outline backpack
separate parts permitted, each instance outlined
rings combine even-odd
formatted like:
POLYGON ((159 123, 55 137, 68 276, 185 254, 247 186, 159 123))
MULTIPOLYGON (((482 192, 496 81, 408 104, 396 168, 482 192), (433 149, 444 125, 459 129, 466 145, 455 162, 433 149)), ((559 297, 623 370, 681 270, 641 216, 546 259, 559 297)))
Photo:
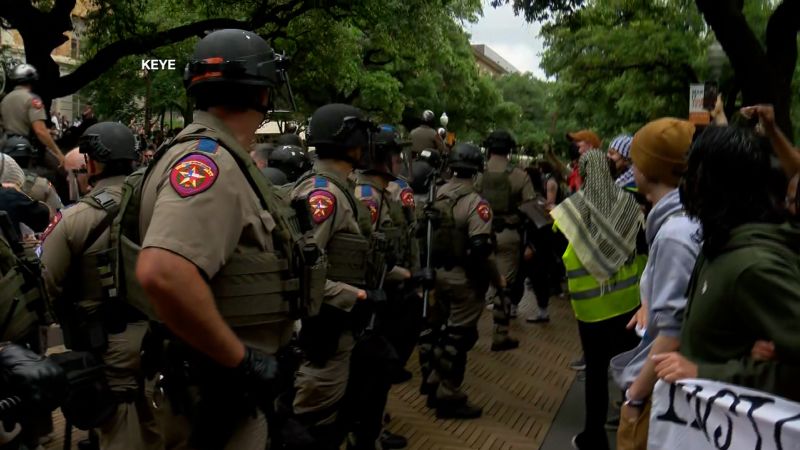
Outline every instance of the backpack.
POLYGON ((508 165, 504 171, 500 172, 483 172, 481 187, 479 191, 483 197, 487 200, 496 216, 501 216, 515 213, 512 211, 514 198, 510 179, 510 175, 514 168, 508 165))
POLYGON ((471 193, 471 191, 465 192, 453 192, 435 201, 431 207, 436 211, 439 218, 438 226, 434 228, 431 247, 431 260, 434 268, 444 267, 449 270, 456 266, 463 264, 467 254, 468 243, 466 234, 466 230, 457 226, 453 212, 454 208, 460 199, 471 193))

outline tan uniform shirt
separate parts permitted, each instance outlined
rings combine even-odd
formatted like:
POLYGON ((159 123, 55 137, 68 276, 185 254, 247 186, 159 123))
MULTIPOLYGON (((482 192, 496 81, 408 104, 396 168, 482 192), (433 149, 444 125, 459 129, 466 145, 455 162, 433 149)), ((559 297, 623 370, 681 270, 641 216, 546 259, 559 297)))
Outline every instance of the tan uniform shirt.
MULTIPOLYGON (((262 209, 258 195, 253 190, 230 152, 237 152, 245 161, 249 161, 248 151, 239 144, 225 125, 214 116, 204 111, 195 111, 194 122, 186 128, 182 134, 202 134, 216 139, 199 139, 179 143, 169 148, 152 169, 142 187, 140 222, 143 249, 151 247, 164 249, 179 255, 195 264, 209 279, 213 279, 234 253, 257 253, 274 251, 272 231, 275 227, 275 221, 270 213, 262 209)), ((245 344, 272 353, 287 342, 291 334, 291 321, 282 316, 274 323, 264 327, 235 328, 234 331, 245 344)))
POLYGON ((466 229, 469 237, 481 235, 489 235, 492 231, 492 213, 491 208, 487 201, 480 196, 474 189, 473 183, 471 179, 454 178, 449 181, 438 189, 437 194, 437 200, 442 200, 454 194, 458 195, 465 192, 470 192, 458 200, 453 209, 453 215, 456 227, 459 229, 466 229))
MULTIPOLYGON (((355 193, 355 197, 364 204, 370 213, 370 219, 373 231, 399 226, 399 224, 394 224, 391 216, 389 212, 389 202, 393 202, 391 195, 387 188, 380 190, 376 187, 380 185, 381 181, 379 176, 360 174, 357 178, 355 193)), ((401 270, 409 270, 409 268, 403 266, 401 261, 386 274, 385 281, 390 282, 399 282, 405 280, 401 270)))
POLYGON ((26 88, 18 85, 14 90, 4 97, 0 105, 0 114, 2 115, 3 125, 7 134, 15 134, 28 137, 31 135, 33 122, 39 120, 46 121, 46 114, 43 103, 39 97, 31 92, 26 88))
POLYGON ((442 155, 447 151, 441 138, 434 129, 426 125, 422 125, 412 130, 409 136, 412 143, 412 152, 417 153, 427 149, 433 149, 438 150, 442 155))
MULTIPOLYGON (((336 185, 320 177, 312 176, 296 185, 291 195, 292 199, 305 198, 309 205, 312 216, 313 232, 314 238, 321 249, 326 249, 329 241, 336 233, 341 232, 361 234, 355 213, 348 199, 348 194, 339 189, 336 185)), ((349 312, 356 303, 359 289, 348 284, 327 279, 325 288, 324 303, 349 312)), ((329 161, 324 159, 315 161, 312 171, 335 175, 336 171, 329 161)), ((355 187, 351 176, 342 177, 336 180, 343 186, 348 186, 351 193, 355 187)))
MULTIPOLYGON (((409 269, 414 272, 420 269, 421 265, 420 256, 419 241, 414 235, 417 226, 416 209, 417 198, 413 190, 405 179, 399 178, 395 181, 390 182, 386 189, 390 194, 390 198, 394 201, 399 203, 407 211, 409 232, 413 233, 409 240, 411 246, 410 253, 411 259, 409 269)), ((426 194, 424 200, 428 199, 426 194)))
MULTIPOLYGON (((72 262, 84 254, 83 248, 87 239, 92 231, 107 216, 105 211, 82 202, 78 202, 59 213, 45 232, 43 237, 41 253, 41 259, 43 266, 43 277, 47 291, 51 298, 58 299, 63 292, 63 286, 72 262)), ((113 196, 116 201, 120 202, 122 186, 125 176, 120 176, 103 179, 98 181, 92 192, 104 190, 113 196)), ((109 230, 105 230, 96 241, 87 248, 85 253, 96 252, 108 248, 109 230)))

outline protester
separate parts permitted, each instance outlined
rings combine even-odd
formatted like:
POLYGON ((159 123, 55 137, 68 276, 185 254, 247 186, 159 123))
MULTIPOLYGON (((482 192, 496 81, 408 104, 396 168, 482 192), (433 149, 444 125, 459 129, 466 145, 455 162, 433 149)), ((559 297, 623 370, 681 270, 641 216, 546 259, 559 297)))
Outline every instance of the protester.
POLYGON ((572 161, 572 168, 568 179, 569 187, 571 192, 577 192, 580 188, 582 184, 582 180, 579 168, 579 158, 590 149, 599 149, 601 145, 601 141, 597 134, 590 130, 585 129, 567 134, 567 139, 570 143, 570 157, 572 161))
POLYGON ((623 188, 635 188, 635 182, 632 169, 632 165, 630 157, 630 149, 632 137, 628 135, 619 135, 613 139, 608 148, 607 156, 611 161, 613 165, 612 172, 615 179, 615 184, 623 188))
POLYGON ((800 228, 785 223, 787 215, 784 203, 787 183, 765 142, 748 130, 729 127, 710 127, 697 138, 690 151, 687 174, 680 194, 688 214, 700 222, 703 246, 689 286, 688 301, 681 338, 680 352, 663 353, 654 357, 657 375, 669 383, 685 378, 701 378, 720 381, 760 390, 800 402, 799 370, 795 363, 800 355, 800 275, 797 250, 800 245, 800 228), (774 343, 775 360, 759 361, 750 356, 754 343, 760 340, 774 343))
POLYGON ((626 400, 621 409, 620 425, 617 435, 617 450, 646 450, 651 395, 657 379, 651 355, 678 350, 680 343, 679 339, 686 302, 685 293, 700 247, 697 235, 700 226, 685 214, 679 196, 678 188, 680 177, 686 166, 685 157, 691 143, 695 128, 691 123, 679 119, 665 118, 651 122, 638 131, 627 146, 634 162, 632 173, 639 191, 654 205, 647 219, 646 234, 649 250, 649 257, 641 279, 640 290, 643 305, 639 312, 644 318, 629 322, 628 328, 644 323, 642 340, 637 347, 614 358, 611 364, 618 382, 625 391, 626 400))
POLYGON ((17 163, 8 155, 0 154, 0 182, 3 186, 0 190, 0 211, 4 211, 8 214, 14 228, 18 233, 22 234, 20 226, 23 223, 37 233, 43 232, 50 222, 50 209, 46 204, 33 200, 21 191, 21 187, 24 181, 24 173, 17 163))
POLYGON ((634 347, 637 342, 636 335, 625 328, 640 303, 638 289, 641 264, 636 255, 637 236, 642 230, 644 219, 636 201, 613 183, 605 154, 597 150, 589 150, 580 159, 580 177, 586 181, 581 189, 551 212, 556 225, 570 242, 563 257, 567 273, 572 306, 576 316, 586 364, 585 422, 583 431, 573 438, 573 446, 578 449, 607 449, 608 445, 604 427, 606 421, 608 401, 608 364, 613 356, 634 347))
POLYGON ((254 144, 252 151, 250 152, 250 156, 253 161, 256 165, 259 170, 262 170, 268 166, 268 161, 270 153, 273 149, 273 145, 266 143, 254 144))

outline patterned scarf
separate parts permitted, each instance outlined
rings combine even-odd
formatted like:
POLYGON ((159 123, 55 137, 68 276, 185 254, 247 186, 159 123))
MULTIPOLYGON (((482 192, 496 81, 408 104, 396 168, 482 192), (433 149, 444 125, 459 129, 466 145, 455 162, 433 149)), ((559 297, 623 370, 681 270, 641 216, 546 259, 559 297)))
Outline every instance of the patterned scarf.
POLYGON ((635 183, 632 168, 630 165, 630 147, 632 142, 632 137, 628 135, 619 135, 612 140, 609 146, 609 149, 614 149, 625 159, 629 161, 629 168, 615 180, 615 184, 620 187, 626 187, 635 183))
POLYGON ((624 191, 613 183, 605 154, 597 150, 590 150, 582 156, 579 163, 580 173, 584 180, 582 189, 559 205, 551 213, 559 227, 573 247, 584 268, 600 283, 610 279, 631 257, 635 251, 637 234, 644 225, 644 216, 632 195, 624 191))

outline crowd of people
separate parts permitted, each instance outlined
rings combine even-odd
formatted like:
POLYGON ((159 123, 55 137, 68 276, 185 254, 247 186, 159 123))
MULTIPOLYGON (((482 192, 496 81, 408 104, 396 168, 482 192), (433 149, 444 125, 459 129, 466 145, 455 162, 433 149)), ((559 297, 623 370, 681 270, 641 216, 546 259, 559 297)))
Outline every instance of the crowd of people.
POLYGON ((608 450, 607 415, 610 399, 622 397, 616 448, 645 450, 651 397, 656 382, 698 377, 752 387, 800 402, 794 359, 798 354, 799 231, 794 224, 800 155, 775 124, 773 110, 766 104, 741 110, 758 128, 727 126, 723 117, 704 128, 676 118, 655 119, 632 135, 615 136, 604 151, 600 137, 589 129, 569 133, 569 166, 550 152, 529 167, 515 167, 510 157, 517 145, 511 132, 496 129, 483 142, 446 145, 428 110, 406 141, 397 126, 374 124, 359 108, 342 104, 323 105, 312 114, 305 140, 290 132, 271 143, 255 143, 255 133, 269 112, 270 94, 286 81, 272 48, 256 34, 240 30, 217 30, 196 45, 184 81, 197 106, 193 122, 158 145, 118 122, 97 122, 89 106, 73 127, 47 126, 33 66, 19 65, 9 76, 15 87, 0 103, 5 132, 0 163, 0 422, 0 446, 35 449, 52 429, 51 410, 60 406, 70 425, 92 431, 92 446, 104 449, 224 448, 369 449, 404 448, 406 439, 385 429, 389 386, 413 379, 405 366, 417 348, 421 375, 420 393, 439 418, 462 420, 480 418, 483 409, 470 401, 464 386, 469 353, 478 339, 478 321, 489 305, 493 322, 491 352, 513 351, 522 344, 510 331, 526 289, 532 290, 538 308, 525 322, 548 324, 550 298, 569 297, 578 326, 584 356, 572 366, 585 371, 585 423, 571 443, 577 449, 608 450), (49 346, 40 329, 57 324, 68 352, 42 357, 49 346), (620 389, 609 393, 609 372, 620 389))

